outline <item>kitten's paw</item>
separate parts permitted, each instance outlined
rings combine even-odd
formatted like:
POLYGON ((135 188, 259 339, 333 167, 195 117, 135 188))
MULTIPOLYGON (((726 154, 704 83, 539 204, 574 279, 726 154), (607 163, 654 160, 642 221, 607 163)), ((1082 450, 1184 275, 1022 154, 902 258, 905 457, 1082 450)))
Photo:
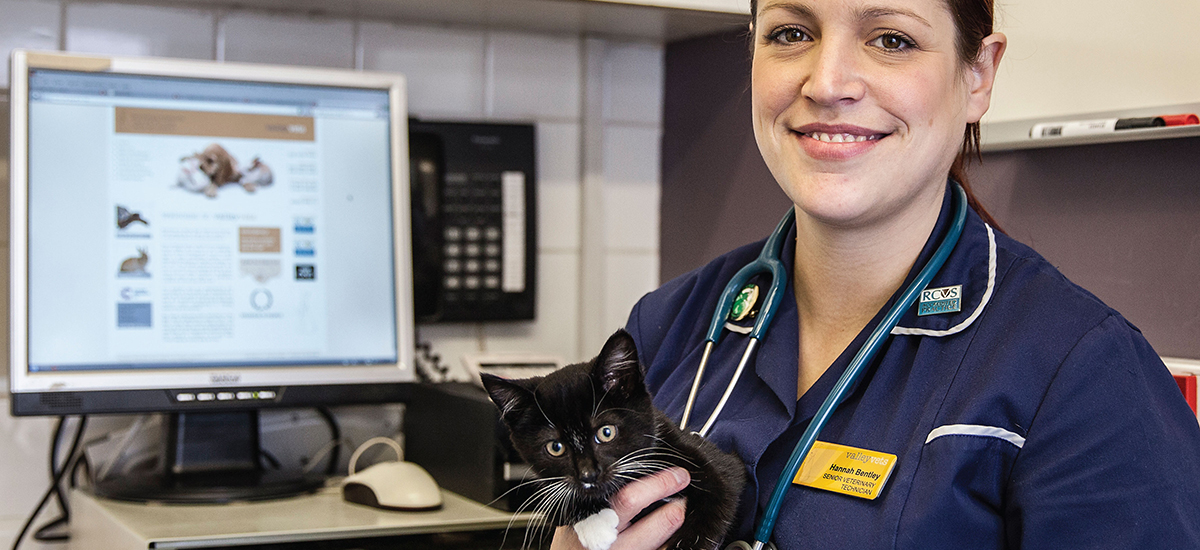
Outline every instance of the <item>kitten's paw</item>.
POLYGON ((614 510, 607 508, 577 523, 573 527, 582 545, 589 550, 608 550, 616 539, 618 534, 617 527, 619 520, 614 510))

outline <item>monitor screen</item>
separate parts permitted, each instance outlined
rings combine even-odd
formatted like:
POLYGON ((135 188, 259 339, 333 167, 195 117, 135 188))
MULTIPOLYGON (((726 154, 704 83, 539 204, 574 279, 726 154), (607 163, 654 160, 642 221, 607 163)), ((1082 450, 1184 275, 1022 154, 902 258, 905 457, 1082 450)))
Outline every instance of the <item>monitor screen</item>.
POLYGON ((98 58, 18 52, 13 54, 12 112, 11 339, 10 383, 14 414, 163 411, 387 401, 388 389, 413 381, 411 267, 406 128, 402 76, 375 73, 131 58, 98 58))

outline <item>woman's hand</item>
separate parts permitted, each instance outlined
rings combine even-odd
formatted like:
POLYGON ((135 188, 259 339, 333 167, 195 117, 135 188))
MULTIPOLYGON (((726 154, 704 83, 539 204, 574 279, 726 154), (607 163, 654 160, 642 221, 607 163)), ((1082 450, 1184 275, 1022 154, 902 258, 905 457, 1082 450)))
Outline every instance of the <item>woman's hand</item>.
MULTIPOLYGON (((686 503, 681 499, 669 502, 631 526, 630 521, 646 507, 683 489, 690 483, 690 476, 686 470, 679 468, 671 468, 631 483, 620 490, 612 499, 610 503, 618 518, 618 535, 609 550, 655 550, 663 546, 683 522, 686 503)), ((551 550, 584 550, 572 526, 564 526, 557 529, 551 545, 551 550)))

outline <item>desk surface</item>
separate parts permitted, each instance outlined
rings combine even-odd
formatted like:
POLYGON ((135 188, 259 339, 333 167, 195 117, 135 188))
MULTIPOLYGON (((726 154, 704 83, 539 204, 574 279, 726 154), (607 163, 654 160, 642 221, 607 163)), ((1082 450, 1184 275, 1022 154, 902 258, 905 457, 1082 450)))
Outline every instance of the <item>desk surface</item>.
POLYGON ((147 504, 107 500, 82 491, 73 492, 73 500, 83 521, 78 525, 81 537, 96 540, 137 539, 146 543, 142 548, 206 548, 215 544, 232 546, 347 539, 526 527, 533 516, 527 514, 516 515, 493 509, 444 490, 444 505, 440 510, 425 512, 392 512, 348 503, 342 500, 340 490, 335 487, 321 490, 315 494, 277 500, 216 505, 185 505, 147 504))

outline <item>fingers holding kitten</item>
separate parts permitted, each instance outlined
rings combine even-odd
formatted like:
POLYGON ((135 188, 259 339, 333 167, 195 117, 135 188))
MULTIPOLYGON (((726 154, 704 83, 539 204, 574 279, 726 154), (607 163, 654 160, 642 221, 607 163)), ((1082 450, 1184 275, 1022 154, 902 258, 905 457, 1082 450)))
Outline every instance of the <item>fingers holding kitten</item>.
POLYGON ((671 538, 681 526, 684 520, 686 508, 686 503, 682 499, 669 502, 621 532, 617 539, 611 546, 609 550, 654 550, 662 548, 671 538))
POLYGON ((640 513, 649 506, 682 490, 690 484, 690 475, 685 469, 674 467, 654 474, 638 480, 626 486, 610 499, 610 504, 620 520, 618 529, 623 530, 629 527, 631 521, 640 513))
MULTIPOLYGON (((681 499, 670 501, 637 520, 633 521, 648 508, 677 493, 690 484, 689 472, 681 468, 671 468, 630 483, 609 500, 617 519, 617 535, 607 550, 655 550, 661 548, 682 525, 687 504, 681 499)), ((578 531, 570 526, 557 528, 550 550, 589 550, 581 541, 578 531)))

